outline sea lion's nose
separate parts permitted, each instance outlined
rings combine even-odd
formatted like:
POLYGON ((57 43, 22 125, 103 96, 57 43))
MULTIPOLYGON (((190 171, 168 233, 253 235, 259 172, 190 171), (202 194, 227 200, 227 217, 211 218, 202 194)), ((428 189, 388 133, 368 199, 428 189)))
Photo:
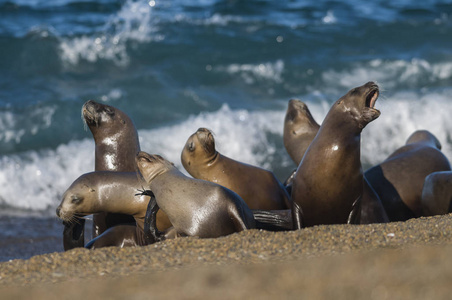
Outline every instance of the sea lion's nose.
POLYGON ((61 208, 59 205, 56 210, 56 214, 59 218, 60 216, 60 212, 61 208))

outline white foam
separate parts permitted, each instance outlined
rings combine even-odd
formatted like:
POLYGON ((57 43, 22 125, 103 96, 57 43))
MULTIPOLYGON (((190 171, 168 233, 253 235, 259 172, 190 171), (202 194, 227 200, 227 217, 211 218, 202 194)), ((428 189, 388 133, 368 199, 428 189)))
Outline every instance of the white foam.
POLYGON ((96 36, 86 36, 62 38, 60 45, 60 56, 63 62, 70 65, 77 65, 82 60, 90 62, 95 62, 99 59, 112 60, 116 65, 123 66, 128 64, 130 60, 126 47, 127 43, 133 41, 142 43, 149 42, 154 39, 158 40, 163 37, 159 35, 152 36, 156 31, 155 24, 152 19, 153 6, 152 1, 148 2, 128 0, 117 13, 111 16, 96 36))
MULTIPOLYGON (((183 171, 180 159, 181 152, 189 136, 200 127, 205 127, 214 131, 218 151, 225 155, 243 162, 273 170, 279 169, 291 171, 292 166, 282 146, 283 123, 286 107, 285 100, 280 109, 271 111, 232 110, 225 104, 218 111, 206 112, 191 116, 178 124, 160 128, 139 130, 141 150, 162 155, 183 171)), ((61 145, 54 150, 37 152, 33 151, 17 155, 7 155, 0 158, 0 203, 15 208, 53 211, 59 203, 63 193, 75 179, 84 173, 92 171, 94 164, 94 143, 92 138, 61 145)), ((443 93, 431 93, 419 97, 414 94, 402 93, 396 94, 389 100, 380 99, 376 105, 382 112, 381 116, 364 129, 362 135, 362 160, 364 164, 371 165, 379 163, 397 148, 403 145, 410 134, 417 129, 426 129, 434 133, 443 145, 443 151, 448 157, 452 157, 452 144, 449 131, 452 126, 452 120, 448 113, 451 108, 447 90, 443 93)), ((329 108, 329 104, 316 102, 306 102, 316 119, 320 124, 329 108)))
POLYGON ((32 151, 24 153, 20 155, 13 155, 3 156, 0 160, 0 203, 11 207, 24 209, 37 210, 55 209, 62 194, 70 184, 74 180, 80 175, 93 169, 94 163, 94 143, 85 139, 84 141, 74 141, 66 145, 60 145, 56 150, 52 150, 40 152, 32 151))
POLYGON ((140 131, 140 141, 142 150, 148 152, 161 154, 174 163, 181 169, 183 169, 180 161, 181 152, 189 136, 195 132, 198 128, 203 127, 207 128, 213 131, 215 137, 217 150, 227 156, 251 164, 258 165, 269 168, 269 163, 266 162, 266 157, 275 153, 275 147, 270 144, 266 135, 268 133, 278 133, 282 131, 284 111, 268 112, 250 112, 246 110, 231 110, 227 105, 223 105, 221 109, 212 113, 202 113, 196 116, 192 116, 187 120, 179 124, 169 127, 140 131))
POLYGON ((322 78, 326 84, 334 88, 341 87, 348 89, 352 87, 361 85, 367 81, 376 81, 383 85, 385 89, 394 89, 402 84, 412 86, 424 86, 428 83, 437 82, 435 81, 448 79, 452 77, 452 62, 447 61, 439 63, 431 63, 422 59, 413 59, 409 61, 401 60, 388 60, 377 59, 367 62, 354 63, 350 70, 337 71, 333 70, 326 71, 322 74, 322 78))
POLYGON ((333 11, 332 10, 328 10, 326 15, 322 18, 322 22, 326 24, 333 24, 337 23, 337 18, 335 16, 333 11))
POLYGON ((276 83, 282 83, 282 74, 284 70, 284 61, 280 59, 274 62, 265 62, 257 64, 232 64, 225 66, 219 66, 214 68, 214 71, 219 72, 225 72, 232 75, 239 74, 247 84, 253 84, 257 80, 262 79, 274 81, 276 83))
POLYGON ((46 107, 36 108, 25 114, 19 114, 9 111, 0 112, 0 142, 5 144, 12 143, 19 144, 24 135, 36 135, 40 130, 48 128, 51 126, 53 116, 56 110, 56 106, 50 106, 46 107))
POLYGON ((362 139, 362 158, 363 162, 371 165, 377 164, 384 160, 387 156, 398 148, 404 145, 409 136, 416 130, 427 130, 433 133, 438 139, 442 145, 442 151, 450 160, 452 157, 452 140, 450 134, 450 128, 452 128, 452 118, 450 118, 450 112, 452 108, 450 100, 450 90, 441 92, 419 95, 415 93, 398 93, 392 96, 390 100, 378 100, 377 105, 381 112, 381 116, 370 124, 363 130, 362 139))

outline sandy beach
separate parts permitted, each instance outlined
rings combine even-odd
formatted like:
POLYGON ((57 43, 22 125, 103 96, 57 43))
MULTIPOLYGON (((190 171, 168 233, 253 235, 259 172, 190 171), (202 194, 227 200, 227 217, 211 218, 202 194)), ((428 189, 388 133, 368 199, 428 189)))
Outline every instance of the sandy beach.
POLYGON ((31 294, 36 299, 69 299, 87 296, 104 297, 115 299, 143 299, 167 297, 187 299, 215 297, 224 299, 239 298, 295 298, 306 297, 318 299, 449 299, 452 291, 452 214, 442 216, 415 219, 403 222, 385 224, 317 226, 297 231, 279 233, 253 230, 216 239, 181 238, 138 248, 108 248, 96 250, 76 249, 63 253, 52 253, 35 256, 28 260, 14 260, 0 264, 0 292, 3 299, 29 298, 31 294))

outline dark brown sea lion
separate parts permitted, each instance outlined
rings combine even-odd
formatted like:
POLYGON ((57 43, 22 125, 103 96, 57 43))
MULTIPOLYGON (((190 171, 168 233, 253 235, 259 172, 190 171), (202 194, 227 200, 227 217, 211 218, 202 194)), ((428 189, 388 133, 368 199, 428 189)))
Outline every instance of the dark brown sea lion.
POLYGON ((136 159, 139 170, 147 184, 145 188, 150 190, 155 196, 157 206, 167 214, 173 227, 160 239, 167 239, 170 232, 172 236, 196 236, 202 238, 214 238, 256 227, 252 212, 241 198, 234 192, 224 187, 214 183, 185 176, 170 162, 158 155, 150 155, 144 152, 140 152, 136 159))
POLYGON ((408 139, 405 145, 398 149, 380 164, 371 168, 365 172, 365 176, 368 180, 379 196, 391 221, 403 221, 414 217, 418 217, 422 215, 422 189, 426 176, 434 172, 443 171, 450 171, 451 168, 448 160, 440 150, 442 146, 435 136, 428 131, 424 130, 420 130, 413 133, 408 139))
MULTIPOLYGON (((293 184, 292 197, 294 204, 293 213, 297 212, 299 206, 303 211, 303 226, 311 226, 321 224, 336 224, 352 222, 353 215, 359 217, 360 204, 364 189, 364 183, 360 157, 360 136, 363 129, 368 123, 379 117, 380 113, 374 106, 379 94, 378 86, 374 82, 369 82, 364 85, 353 89, 334 103, 325 118, 316 136, 307 150, 297 170, 293 184)), ((301 223, 296 225, 301 228, 301 223)))
POLYGON ((422 192, 422 216, 429 216, 445 214, 452 212, 452 171, 444 171, 442 172, 435 172, 427 176, 425 179, 422 192))
POLYGON ((288 104, 288 108, 286 112, 284 123, 283 139, 285 148, 287 152, 294 162, 298 166, 304 154, 312 141, 315 137, 320 127, 320 126, 314 119, 307 105, 298 99, 291 99, 288 104))
MULTIPOLYGON (((138 135, 135 127, 132 121, 125 113, 118 109, 108 105, 98 103, 90 100, 85 103, 82 108, 82 113, 85 124, 88 126, 93 135, 95 143, 95 171, 107 171, 130 172, 135 171, 135 156, 140 150, 138 135)), ((106 229, 119 224, 133 223, 134 219, 130 216, 122 214, 116 214, 101 212, 93 216, 93 237, 97 236, 106 230, 106 229)), ((65 223, 65 229, 63 235, 63 242, 65 250, 84 246, 84 220, 80 219, 69 226, 65 223), (81 236, 76 235, 81 232, 81 236)))
POLYGON ((189 137, 182 151, 181 160, 184 167, 194 178, 210 181, 225 187, 235 192, 247 203, 248 207, 252 209, 273 210, 287 209, 291 208, 292 204, 290 197, 282 185, 272 172, 257 167, 242 163, 227 157, 218 152, 215 147, 215 140, 210 130, 203 128, 199 128, 196 132, 189 137))
MULTIPOLYGON (((57 216, 65 222, 69 224, 73 223, 74 218, 84 216, 101 212, 105 212, 130 215, 135 219, 136 225, 122 225, 113 227, 97 237, 91 242, 87 244, 87 247, 98 248, 105 246, 119 246, 142 245, 147 243, 144 241, 143 230, 144 219, 149 200, 149 196, 143 195, 139 192, 146 184, 135 172, 122 172, 100 171, 84 174, 74 181, 64 194, 62 201, 56 210, 57 216)), ((163 212, 159 212, 157 219, 157 226, 164 230, 171 226, 167 217, 163 212)))

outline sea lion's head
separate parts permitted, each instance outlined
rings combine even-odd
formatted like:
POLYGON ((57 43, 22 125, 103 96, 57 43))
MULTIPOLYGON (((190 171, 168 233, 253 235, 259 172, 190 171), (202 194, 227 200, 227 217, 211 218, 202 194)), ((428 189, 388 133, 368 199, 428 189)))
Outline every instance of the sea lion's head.
POLYGON ((88 178, 87 174, 84 174, 74 181, 70 187, 66 191, 63 195, 62 201, 56 210, 57 216, 64 221, 70 223, 75 221, 77 217, 85 216, 94 213, 95 207, 95 202, 94 200, 97 196, 97 189, 93 181, 88 178))
POLYGON ((284 124, 285 130, 286 128, 291 131, 289 132, 294 135, 298 135, 303 134, 306 130, 306 128, 313 127, 320 127, 313 117, 307 105, 303 102, 297 99, 291 99, 288 104, 288 108, 287 109, 284 124))
POLYGON ((159 175, 164 173, 174 168, 175 168, 174 164, 165 159, 159 155, 152 155, 142 151, 137 154, 137 155, 135 160, 138 168, 144 180, 149 184, 153 179, 159 175))
POLYGON ((335 104, 335 109, 339 110, 349 116, 357 122, 359 129, 362 129, 369 123, 380 116, 380 111, 375 108, 375 103, 378 98, 379 94, 379 88, 377 84, 373 82, 369 82, 361 86, 351 89, 348 93, 339 99, 335 104))
POLYGON ((196 132, 189 137, 182 151, 181 155, 181 159, 183 166, 190 174, 190 170, 193 165, 208 165, 212 163, 216 157, 218 153, 215 148, 215 141, 213 135, 211 131, 205 128, 199 128, 196 132))
POLYGON ((118 132, 117 126, 126 127, 125 125, 131 123, 130 118, 123 112, 115 107, 89 100, 83 105, 82 110, 82 118, 87 126, 89 127, 93 135, 102 127, 102 131, 107 133, 111 129, 114 134, 118 132))
POLYGON ((298 99, 291 99, 288 104, 288 108, 285 115, 283 137, 284 145, 289 154, 296 164, 298 164, 302 157, 306 149, 319 130, 319 124, 314 119, 307 105, 298 99))
POLYGON ((418 130, 413 133, 409 137, 406 142, 406 145, 418 143, 427 143, 441 151, 442 146, 438 139, 431 133, 429 131, 425 130, 418 130))

